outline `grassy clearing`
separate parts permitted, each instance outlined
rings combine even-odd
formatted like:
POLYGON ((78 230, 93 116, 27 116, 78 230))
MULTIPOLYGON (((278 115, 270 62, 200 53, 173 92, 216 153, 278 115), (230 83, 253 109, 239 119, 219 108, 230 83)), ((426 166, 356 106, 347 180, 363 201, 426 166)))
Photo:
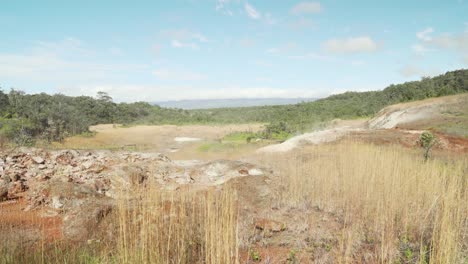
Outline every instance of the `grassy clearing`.
POLYGON ((468 248, 466 237, 468 230, 468 209, 467 176, 468 160, 466 156, 456 160, 431 160, 423 163, 422 153, 394 146, 390 147, 349 143, 311 147, 286 156, 282 155, 263 157, 264 161, 270 164, 280 173, 285 189, 280 198, 284 206, 311 208, 335 213, 344 219, 343 233, 334 249, 337 263, 351 263, 359 245, 368 244, 374 253, 371 258, 371 263, 466 263, 468 259, 468 248))

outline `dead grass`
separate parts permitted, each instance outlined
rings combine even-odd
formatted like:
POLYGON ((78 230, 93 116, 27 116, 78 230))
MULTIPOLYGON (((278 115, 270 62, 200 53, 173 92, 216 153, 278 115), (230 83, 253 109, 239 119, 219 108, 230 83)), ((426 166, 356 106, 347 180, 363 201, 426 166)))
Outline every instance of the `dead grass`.
POLYGON ((207 140, 214 140, 219 139, 230 133, 242 131, 251 131, 256 132, 263 128, 262 124, 241 124, 237 125, 195 125, 179 126, 171 125, 149 126, 142 126, 124 127, 108 125, 100 125, 89 128, 97 134, 90 137, 76 136, 67 138, 64 143, 54 143, 52 148, 71 149, 120 149, 126 146, 132 146, 136 150, 140 150, 163 152, 170 148, 179 146, 174 140, 175 137, 188 137, 201 138, 207 140))
MULTIPOLYGON (((305 147, 285 154, 265 154, 256 157, 258 162, 272 167, 279 175, 278 184, 285 188, 279 188, 278 198, 280 207, 294 207, 298 211, 314 210, 335 216, 340 222, 340 231, 335 244, 325 245, 325 249, 333 256, 333 263, 465 263, 468 259, 468 158, 465 153, 455 157, 434 158, 425 163, 419 150, 390 145, 382 146, 348 141, 325 145, 305 147)), ((195 193, 190 191, 162 192, 154 184, 144 189, 135 189, 133 193, 122 193, 114 216, 115 236, 111 242, 92 248, 88 246, 71 248, 66 244, 51 250, 40 248, 32 253, 9 247, 3 249, 0 263, 18 263, 18 259, 24 263, 239 263, 238 216, 236 194, 233 190, 227 189, 195 193)), ((313 228, 312 222, 307 224, 313 228)))
POLYGON ((279 198, 285 206, 301 207, 305 210, 313 208, 337 214, 343 221, 343 233, 335 253, 337 263, 350 263, 359 258, 361 248, 370 247, 372 254, 365 260, 375 263, 463 263, 467 261, 466 234, 468 230, 467 155, 463 156, 456 160, 434 160, 424 163, 419 152, 396 146, 379 146, 349 142, 310 147, 285 155, 270 155, 259 158, 264 162, 268 163, 279 172, 281 181, 285 188, 279 198))
POLYGON ((119 231, 117 241, 117 259, 119 263, 237 263, 238 253, 236 196, 233 190, 228 189, 221 192, 217 191, 208 191, 204 193, 179 192, 175 193, 165 193, 156 189, 150 190, 137 190, 140 199, 120 199, 118 214, 119 231))

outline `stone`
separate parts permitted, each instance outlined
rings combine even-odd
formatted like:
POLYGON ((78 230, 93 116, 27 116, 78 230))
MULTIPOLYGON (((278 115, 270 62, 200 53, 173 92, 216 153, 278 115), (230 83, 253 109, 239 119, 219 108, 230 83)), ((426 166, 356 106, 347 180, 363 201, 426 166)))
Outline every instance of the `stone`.
POLYGON ((254 168, 249 170, 248 169, 248 174, 254 176, 260 176, 264 174, 263 171, 262 171, 259 169, 254 168))
POLYGON ((8 190, 8 198, 12 199, 17 198, 18 198, 18 194, 19 194, 25 191, 26 189, 25 185, 21 181, 17 181, 10 184, 8 190))
POLYGON ((32 156, 32 160, 37 164, 44 164, 45 160, 41 157, 37 156, 33 157, 32 156))
POLYGON ((55 209, 59 209, 63 207, 64 205, 62 201, 61 202, 61 197, 57 196, 53 196, 52 199, 50 206, 55 209))

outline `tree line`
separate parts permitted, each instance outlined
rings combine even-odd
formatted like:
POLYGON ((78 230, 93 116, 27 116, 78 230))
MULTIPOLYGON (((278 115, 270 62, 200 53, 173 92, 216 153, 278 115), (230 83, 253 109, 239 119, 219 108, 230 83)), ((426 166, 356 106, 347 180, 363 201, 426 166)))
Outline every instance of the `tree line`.
POLYGON ((20 145, 28 145, 39 139, 49 142, 60 141, 69 136, 88 132, 89 126, 103 123, 138 124, 225 124, 258 122, 272 124, 279 124, 289 131, 300 131, 309 129, 318 123, 338 118, 343 119, 365 117, 372 116, 384 107, 392 104, 428 98, 468 92, 468 70, 457 70, 432 78, 425 78, 421 80, 390 86, 381 91, 359 92, 348 92, 332 96, 312 102, 306 102, 293 105, 248 107, 190 110, 164 108, 144 102, 126 103, 115 103, 107 93, 99 92, 96 97, 84 96, 72 97, 61 94, 49 95, 45 93, 35 94, 29 94, 12 89, 8 93, 0 89, 0 140, 7 140, 20 145))

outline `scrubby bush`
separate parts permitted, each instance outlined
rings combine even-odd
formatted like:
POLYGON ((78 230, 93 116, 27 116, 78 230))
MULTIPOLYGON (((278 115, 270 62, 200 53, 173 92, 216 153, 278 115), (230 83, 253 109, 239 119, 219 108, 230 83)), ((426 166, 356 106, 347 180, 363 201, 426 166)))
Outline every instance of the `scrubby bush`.
POLYGON ((427 161, 430 156, 430 152, 432 148, 436 142, 436 138, 431 132, 427 131, 425 131, 420 135, 419 142, 420 146, 424 149, 424 159, 427 161))

